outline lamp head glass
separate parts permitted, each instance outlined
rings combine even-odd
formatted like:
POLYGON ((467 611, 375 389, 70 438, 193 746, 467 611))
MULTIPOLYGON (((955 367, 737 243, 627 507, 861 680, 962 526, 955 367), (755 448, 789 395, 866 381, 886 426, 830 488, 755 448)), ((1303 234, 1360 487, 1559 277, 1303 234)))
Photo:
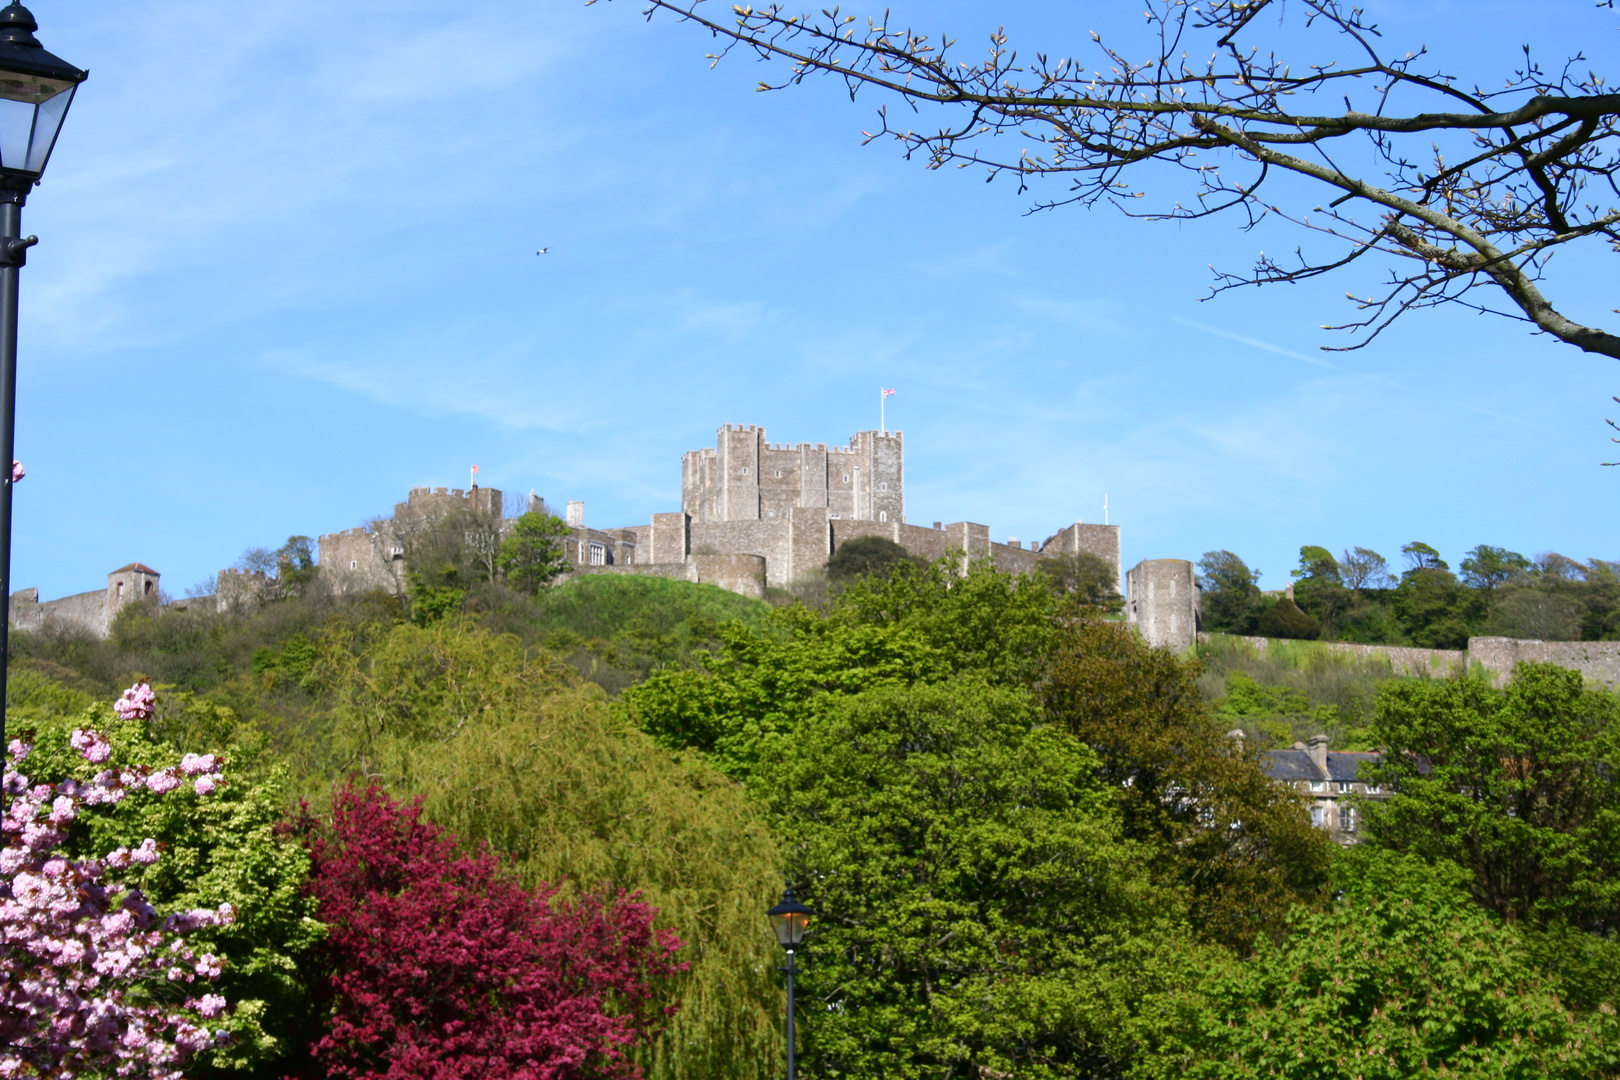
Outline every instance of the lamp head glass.
POLYGON ((772 928, 780 944, 787 949, 795 949, 800 945, 807 931, 812 912, 798 901, 791 886, 784 890, 782 901, 767 911, 772 928))

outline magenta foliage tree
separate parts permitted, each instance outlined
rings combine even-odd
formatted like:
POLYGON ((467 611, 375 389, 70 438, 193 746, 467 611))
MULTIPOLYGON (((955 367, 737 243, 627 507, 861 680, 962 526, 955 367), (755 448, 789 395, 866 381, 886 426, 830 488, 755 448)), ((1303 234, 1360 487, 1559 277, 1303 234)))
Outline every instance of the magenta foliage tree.
POLYGON ((429 1078, 436 1080, 571 1080, 576 1077, 634 1077, 639 1073, 628 1053, 655 1030, 664 1014, 654 999, 658 984, 685 966, 674 957, 681 944, 671 933, 652 928, 653 910, 634 896, 583 897, 564 903, 550 887, 530 891, 515 881, 493 853, 463 854, 452 835, 422 819, 420 805, 401 805, 374 786, 358 791, 352 785, 337 795, 330 824, 322 826, 305 811, 301 824, 313 858, 312 889, 320 904, 319 918, 332 928, 325 946, 329 1011, 325 1033, 311 1050, 320 1073, 349 1080, 429 1078))
MULTIPOLYGON (((84 1074, 178 1080, 181 1068, 194 1053, 213 1046, 223 1031, 209 1031, 208 1022, 224 1013, 228 1002, 216 993, 192 997, 195 980, 218 977, 222 963, 211 954, 194 955, 182 936, 195 928, 229 923, 235 915, 229 905, 159 918, 140 890, 114 875, 137 872, 161 858, 157 843, 149 838, 133 849, 123 846, 99 859, 72 859, 62 852, 74 822, 86 809, 115 804, 139 786, 163 796, 188 781, 199 796, 214 792, 220 768, 212 755, 188 755, 179 766, 157 770, 111 763, 112 747, 97 730, 74 730, 70 743, 89 763, 106 766, 90 780, 35 784, 18 770, 32 748, 18 739, 9 744, 3 784, 9 802, 0 823, 0 1078, 35 1077, 68 1080, 84 1074)), ((151 689, 140 683, 126 692, 116 708, 125 718, 150 715, 151 689)))

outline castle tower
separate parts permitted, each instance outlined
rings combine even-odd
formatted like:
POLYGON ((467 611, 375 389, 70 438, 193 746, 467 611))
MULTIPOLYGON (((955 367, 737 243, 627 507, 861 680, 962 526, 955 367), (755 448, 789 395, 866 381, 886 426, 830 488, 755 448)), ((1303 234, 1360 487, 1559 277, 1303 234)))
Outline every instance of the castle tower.
POLYGON ((133 562, 108 574, 105 605, 108 625, 117 611, 128 604, 148 598, 156 599, 160 592, 160 572, 137 562, 133 562))
POLYGON ((829 448, 825 443, 771 444, 763 427, 726 425, 718 431, 716 448, 689 451, 682 458, 682 509, 695 523, 784 520, 796 509, 826 508, 829 518, 904 523, 903 435, 899 432, 862 431, 855 434, 847 446, 829 448))

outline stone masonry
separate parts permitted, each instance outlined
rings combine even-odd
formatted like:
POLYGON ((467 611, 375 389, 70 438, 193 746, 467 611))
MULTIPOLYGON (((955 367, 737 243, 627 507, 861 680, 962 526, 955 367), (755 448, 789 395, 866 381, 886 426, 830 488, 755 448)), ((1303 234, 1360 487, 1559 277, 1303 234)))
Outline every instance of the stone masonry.
POLYGON ((766 587, 784 587, 821 568, 842 544, 862 536, 882 536, 931 561, 955 553, 964 561, 988 557, 1002 570, 1028 571, 1043 557, 1089 552, 1105 559, 1120 579, 1119 527, 1075 522, 1039 543, 992 542, 988 525, 966 522, 920 526, 905 522, 903 433, 872 430, 855 433, 847 446, 770 444, 763 426, 724 425, 717 433, 716 447, 686 452, 682 459, 682 510, 652 515, 650 524, 603 530, 585 527, 583 504, 570 502, 573 530, 567 557, 581 571, 650 574, 705 582, 702 560, 718 556, 752 556, 763 560, 763 578, 728 575, 732 590, 762 596, 766 587))
POLYGON ((105 588, 48 601, 39 601, 37 588, 26 588, 13 593, 9 599, 8 614, 10 625, 19 630, 37 631, 53 624, 86 630, 98 637, 106 637, 117 613, 130 604, 145 600, 156 602, 161 598, 160 572, 138 562, 133 562, 108 574, 105 588))

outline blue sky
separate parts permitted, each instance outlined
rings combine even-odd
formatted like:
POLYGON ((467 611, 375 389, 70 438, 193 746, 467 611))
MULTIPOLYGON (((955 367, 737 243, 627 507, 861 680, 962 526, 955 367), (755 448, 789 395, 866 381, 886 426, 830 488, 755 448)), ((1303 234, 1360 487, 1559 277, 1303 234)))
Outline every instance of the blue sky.
MULTIPOLYGON (((906 432, 909 520, 982 521, 996 537, 1042 538, 1077 518, 1122 524, 1126 562, 1231 548, 1280 586, 1303 544, 1371 546, 1396 561, 1401 543, 1421 538, 1454 561, 1477 543, 1618 559, 1616 447, 1605 438, 1620 368, 1507 323, 1458 311, 1415 316, 1360 353, 1320 352, 1372 274, 1202 300, 1212 264, 1236 269, 1303 239, 1284 227, 1243 234, 1229 221, 1153 225, 1102 208, 1026 215, 1031 198, 971 172, 929 172, 883 145, 860 146, 879 102, 822 81, 777 94, 754 94, 759 68, 742 58, 708 69, 709 39, 664 17, 646 23, 635 0, 342 3, 307 7, 162 0, 136 6, 36 0, 42 42, 90 72, 23 225, 42 239, 24 272, 17 451, 30 473, 17 490, 14 587, 38 585, 44 598, 100 587, 106 572, 133 559, 155 566, 176 596, 254 547, 359 525, 418 485, 463 486, 472 463, 490 486, 584 502, 591 525, 628 525, 679 506, 679 457, 729 422, 765 424, 773 441, 839 442, 877 423, 877 388, 893 385, 888 425, 906 432)), ((1614 74, 1620 15, 1579 0, 1370 3, 1391 45, 1429 44, 1439 63, 1495 85, 1529 43, 1551 60, 1581 46, 1595 69, 1614 74)), ((1144 51, 1139 5, 1109 1, 892 0, 896 11, 974 42, 1004 22, 1017 46, 1085 57, 1088 29, 1144 51)), ((1565 258, 1547 287, 1571 316, 1602 324, 1617 304, 1613 266, 1599 254, 1565 258)), ((1311 61, 1333 58, 1335 42, 1283 31, 1283 43, 1311 61)))

